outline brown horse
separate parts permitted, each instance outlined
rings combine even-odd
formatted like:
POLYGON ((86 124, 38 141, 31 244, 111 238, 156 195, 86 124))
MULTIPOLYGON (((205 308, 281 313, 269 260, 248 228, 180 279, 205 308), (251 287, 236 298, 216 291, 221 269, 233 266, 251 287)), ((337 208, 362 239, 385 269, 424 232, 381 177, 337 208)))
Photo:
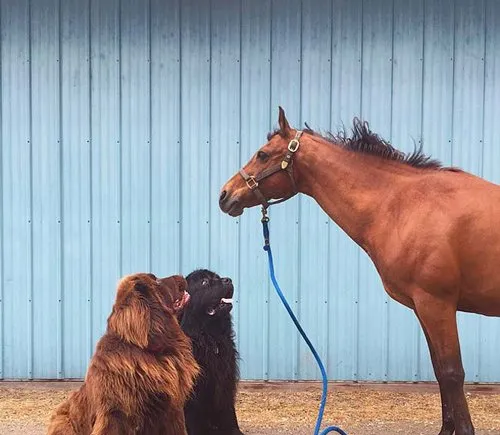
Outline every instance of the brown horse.
POLYGON ((313 197, 321 207, 373 260, 388 295, 414 311, 426 335, 434 370, 440 388, 442 407, 442 427, 439 435, 472 435, 474 431, 463 388, 464 378, 456 319, 457 310, 500 317, 500 187, 461 170, 442 167, 437 161, 429 159, 418 150, 407 156, 371 132, 367 124, 355 119, 352 137, 338 136, 324 137, 307 128, 303 131, 292 130, 280 106, 279 115, 279 129, 268 136, 268 141, 251 159, 248 163, 223 186, 220 196, 220 208, 232 216, 240 216, 245 208, 261 204, 267 209, 271 198, 287 199, 299 192, 313 197))

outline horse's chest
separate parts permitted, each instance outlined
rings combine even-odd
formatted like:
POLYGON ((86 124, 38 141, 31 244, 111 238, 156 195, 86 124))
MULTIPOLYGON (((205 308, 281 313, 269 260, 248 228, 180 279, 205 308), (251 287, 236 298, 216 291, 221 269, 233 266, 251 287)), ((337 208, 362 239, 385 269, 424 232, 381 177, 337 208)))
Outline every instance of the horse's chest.
POLYGON ((390 297, 400 303, 408 307, 409 308, 414 309, 414 306, 412 298, 403 291, 399 291, 395 290, 392 286, 386 285, 384 282, 384 286, 385 290, 390 297))

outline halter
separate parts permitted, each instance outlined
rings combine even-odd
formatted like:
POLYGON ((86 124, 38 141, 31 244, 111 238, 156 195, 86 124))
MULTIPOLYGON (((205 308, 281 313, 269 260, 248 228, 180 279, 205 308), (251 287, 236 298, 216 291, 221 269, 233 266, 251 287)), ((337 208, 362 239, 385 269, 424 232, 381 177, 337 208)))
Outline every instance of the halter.
POLYGON ((300 144, 299 140, 303 132, 298 130, 294 138, 288 143, 287 152, 280 164, 274 166, 264 170, 255 176, 250 175, 245 172, 243 168, 238 171, 243 178, 248 188, 256 195, 265 210, 272 205, 284 202, 298 193, 293 175, 293 160, 294 154, 298 151, 300 144), (259 182, 282 170, 286 171, 288 173, 292 186, 293 190, 291 194, 285 197, 272 201, 266 199, 259 187, 259 182))

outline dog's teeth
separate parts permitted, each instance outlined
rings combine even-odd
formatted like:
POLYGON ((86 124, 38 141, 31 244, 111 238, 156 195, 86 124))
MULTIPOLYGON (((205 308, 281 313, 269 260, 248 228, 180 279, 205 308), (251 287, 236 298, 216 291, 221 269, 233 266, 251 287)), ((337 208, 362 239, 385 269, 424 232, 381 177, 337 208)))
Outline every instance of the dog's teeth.
POLYGON ((221 301, 223 303, 227 303, 225 304, 232 303, 233 303, 233 299, 231 298, 222 298, 221 301))

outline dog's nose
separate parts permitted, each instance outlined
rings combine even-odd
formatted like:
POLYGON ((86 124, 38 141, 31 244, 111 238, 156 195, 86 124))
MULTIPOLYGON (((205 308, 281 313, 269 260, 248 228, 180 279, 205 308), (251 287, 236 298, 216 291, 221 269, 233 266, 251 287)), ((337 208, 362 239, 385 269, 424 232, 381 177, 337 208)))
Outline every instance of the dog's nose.
POLYGON ((223 190, 220 195, 219 200, 220 203, 222 203, 226 197, 227 195, 227 191, 225 190, 223 190))
POLYGON ((231 282, 233 281, 229 278, 225 277, 221 279, 222 283, 226 285, 229 284, 233 283, 231 282))

